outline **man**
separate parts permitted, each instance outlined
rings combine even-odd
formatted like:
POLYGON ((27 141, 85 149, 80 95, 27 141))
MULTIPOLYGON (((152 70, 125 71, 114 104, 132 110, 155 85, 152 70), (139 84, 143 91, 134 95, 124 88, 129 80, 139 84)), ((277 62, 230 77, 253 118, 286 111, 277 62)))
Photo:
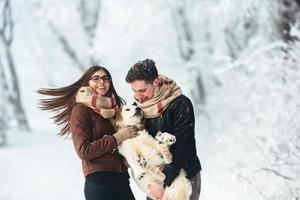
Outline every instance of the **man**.
POLYGON ((149 193, 156 198, 154 200, 161 200, 166 186, 170 186, 179 173, 180 169, 184 169, 187 174, 187 178, 192 182, 192 193, 191 200, 198 200, 200 195, 201 181, 200 173, 201 169, 201 165, 196 152, 194 125, 195 120, 193 108, 191 101, 181 93, 180 87, 172 80, 164 76, 159 75, 154 61, 149 59, 138 62, 131 67, 126 76, 126 82, 130 84, 133 91, 136 104, 142 109, 145 119, 145 127, 154 138, 158 131, 172 133, 176 138, 176 143, 171 146, 170 150, 173 156, 173 160, 171 164, 166 165, 162 171, 166 176, 163 185, 158 184, 149 186, 149 193))

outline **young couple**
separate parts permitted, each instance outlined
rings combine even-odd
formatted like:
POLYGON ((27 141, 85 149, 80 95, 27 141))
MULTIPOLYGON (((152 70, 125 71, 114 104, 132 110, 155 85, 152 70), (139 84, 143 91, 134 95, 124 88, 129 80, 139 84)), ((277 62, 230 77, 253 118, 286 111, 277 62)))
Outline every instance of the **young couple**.
MULTIPOLYGON (((117 93, 114 87, 112 78, 109 72, 106 68, 98 66, 93 66, 86 71, 79 80, 69 86, 53 89, 40 89, 38 93, 52 97, 41 101, 42 110, 59 111, 54 117, 55 124, 64 125, 60 131, 60 135, 67 135, 71 133, 74 146, 77 153, 82 162, 82 167, 85 178, 84 194, 87 200, 135 200, 129 184, 129 176, 124 159, 117 151, 117 145, 129 138, 135 137, 138 130, 134 127, 128 127, 117 130, 115 125, 114 118, 117 111, 125 102, 117 93), (84 93, 89 92, 94 94, 92 99, 84 99, 84 93)), ((145 119, 145 128, 154 138, 158 131, 167 132, 176 136, 176 143, 171 146, 170 150, 173 156, 173 163, 166 165, 162 171, 166 176, 163 185, 154 184, 149 186, 149 193, 156 197, 155 200, 161 200, 164 192, 164 188, 170 186, 179 173, 182 168, 187 172, 187 178, 192 182, 192 193, 191 200, 198 200, 200 193, 201 179, 200 175, 201 165, 196 153, 195 137, 194 126, 195 121, 193 107, 191 101, 181 93, 180 87, 172 80, 159 74, 153 60, 148 59, 138 62, 131 67, 128 72, 126 78, 126 82, 130 84, 133 91, 135 103, 142 109, 145 119)))

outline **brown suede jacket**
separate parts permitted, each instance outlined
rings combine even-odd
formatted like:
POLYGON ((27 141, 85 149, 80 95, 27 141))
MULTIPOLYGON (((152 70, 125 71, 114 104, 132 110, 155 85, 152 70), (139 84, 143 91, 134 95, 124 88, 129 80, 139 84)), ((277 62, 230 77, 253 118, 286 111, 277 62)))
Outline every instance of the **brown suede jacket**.
POLYGON ((82 161, 82 166, 84 177, 92 173, 101 171, 118 172, 122 172, 127 171, 127 167, 125 165, 123 161, 123 157, 116 150, 116 142, 112 135, 116 131, 110 120, 104 118, 95 112, 90 108, 82 104, 78 104, 74 106, 72 111, 70 123, 70 128, 75 149, 78 155, 82 161))

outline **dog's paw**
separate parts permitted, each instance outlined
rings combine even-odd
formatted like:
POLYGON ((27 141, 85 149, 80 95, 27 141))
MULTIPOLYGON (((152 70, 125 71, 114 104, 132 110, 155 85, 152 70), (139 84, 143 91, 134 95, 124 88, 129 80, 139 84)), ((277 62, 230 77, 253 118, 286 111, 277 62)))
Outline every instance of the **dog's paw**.
POLYGON ((160 144, 164 144, 171 145, 175 143, 176 141, 176 137, 173 135, 166 132, 158 132, 155 137, 155 138, 159 143, 160 144))
POLYGON ((148 167, 148 163, 146 159, 144 157, 140 156, 139 156, 137 161, 141 167, 146 168, 148 167))
POLYGON ((144 172, 142 173, 140 173, 136 178, 139 180, 143 179, 146 173, 144 172))

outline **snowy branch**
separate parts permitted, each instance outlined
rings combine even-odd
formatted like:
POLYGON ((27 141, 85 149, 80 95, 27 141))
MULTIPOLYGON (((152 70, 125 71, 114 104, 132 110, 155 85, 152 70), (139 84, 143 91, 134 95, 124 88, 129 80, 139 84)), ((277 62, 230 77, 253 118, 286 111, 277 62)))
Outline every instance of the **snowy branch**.
POLYGON ((226 71, 231 70, 234 68, 240 67, 241 65, 244 66, 250 66, 249 63, 256 59, 256 56, 263 54, 275 49, 286 48, 287 46, 287 44, 283 42, 279 41, 277 41, 266 46, 258 48, 245 58, 244 59, 240 59, 235 61, 231 64, 226 67, 220 69, 216 69, 215 72, 217 74, 225 73, 226 71))

